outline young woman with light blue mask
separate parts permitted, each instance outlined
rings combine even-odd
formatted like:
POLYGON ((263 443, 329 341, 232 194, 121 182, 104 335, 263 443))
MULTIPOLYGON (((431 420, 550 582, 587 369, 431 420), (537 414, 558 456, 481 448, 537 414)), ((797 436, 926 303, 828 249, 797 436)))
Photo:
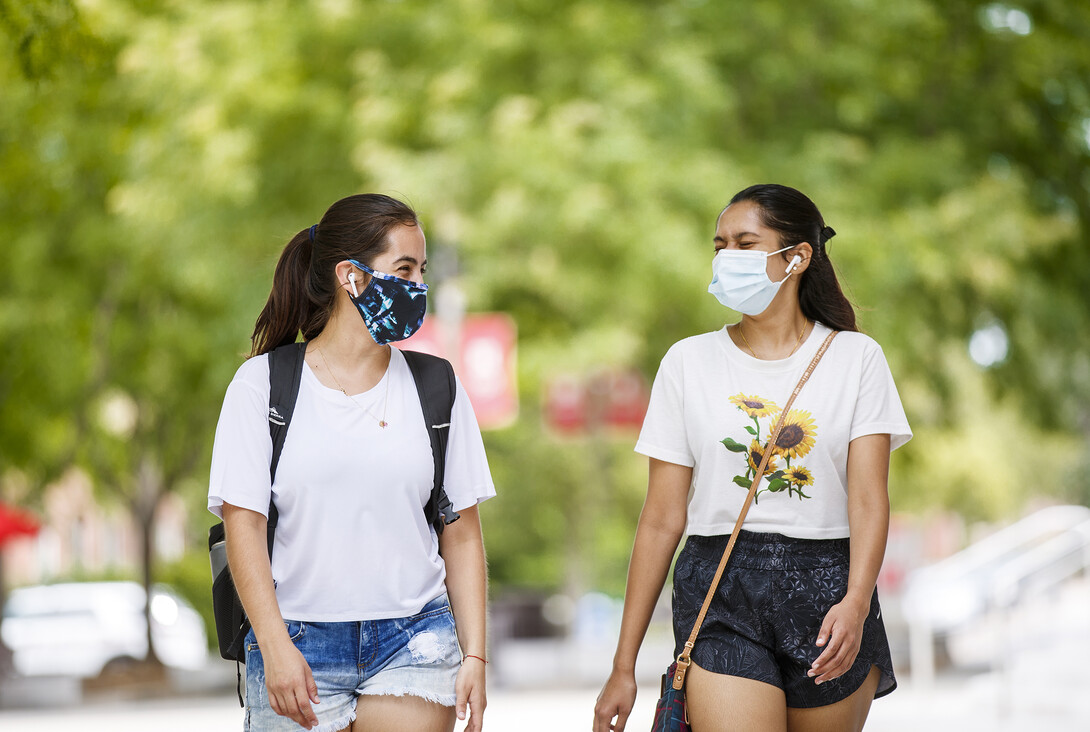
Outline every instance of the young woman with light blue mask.
POLYGON ((246 639, 246 731, 311 730, 330 732, 396 729, 451 732, 458 718, 468 719, 466 730, 481 730, 485 702, 486 624, 486 564, 477 504, 495 494, 479 429, 467 395, 456 379, 449 424, 427 422, 407 356, 396 345, 420 328, 428 302, 426 237, 413 209, 385 195, 362 194, 335 201, 318 223, 300 230, 285 247, 273 277, 272 292, 253 329, 252 352, 227 389, 214 443, 208 507, 225 521, 229 568, 252 627, 246 639), (298 395, 274 478, 270 479, 270 351, 305 340, 298 395), (446 429, 447 445, 443 487, 458 520, 438 528, 428 517, 435 475, 430 431, 446 429), (271 556, 266 540, 270 499, 279 513, 271 556))
POLYGON ((737 193, 716 220, 709 292, 741 318, 727 326, 676 342, 662 359, 636 450, 650 459, 647 497, 638 521, 614 666, 595 707, 594 732, 623 732, 635 699, 634 662, 682 537, 688 536, 674 566, 672 604, 677 657, 695 624, 699 626, 685 683, 688 719, 694 732, 815 732, 822 730, 861 731, 873 699, 893 691, 896 681, 875 587, 884 552, 889 519, 887 487, 890 451, 907 442, 911 432, 880 346, 857 330, 853 308, 841 291, 825 246, 834 233, 809 197, 784 185, 757 185, 737 193), (756 492, 702 623, 696 619, 750 490, 756 492), (785 414, 783 407, 815 355, 828 348, 785 414), (771 432, 782 417, 782 428, 773 443, 771 432))
POLYGON ((786 278, 796 270, 802 258, 800 254, 795 254, 783 272, 785 276, 777 281, 770 279, 768 271, 767 260, 770 256, 795 248, 790 246, 771 252, 736 249, 732 250, 725 246, 718 250, 713 262, 713 277, 708 289, 724 306, 746 315, 755 316, 763 312, 772 302, 786 278))

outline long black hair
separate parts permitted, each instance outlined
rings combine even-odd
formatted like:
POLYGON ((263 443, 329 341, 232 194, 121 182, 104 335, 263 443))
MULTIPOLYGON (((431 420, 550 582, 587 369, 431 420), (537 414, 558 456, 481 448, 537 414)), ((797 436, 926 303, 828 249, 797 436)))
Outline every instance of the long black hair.
POLYGON ((317 225, 303 229, 288 242, 275 269, 270 297, 256 321, 252 337, 251 357, 266 353, 281 345, 294 343, 300 331, 308 341, 318 335, 327 323, 333 308, 338 287, 334 271, 336 264, 351 258, 369 266, 388 248, 387 234, 397 225, 419 226, 417 215, 409 205, 388 196, 377 194, 359 194, 343 198, 331 205, 317 225))
MULTIPOLYGON (((742 190, 731 199, 729 206, 746 200, 757 204, 762 223, 778 233, 781 247, 792 247, 804 242, 811 243, 813 253, 808 267, 802 274, 799 285, 799 301, 803 314, 809 319, 818 321, 835 330, 858 331, 853 307, 842 291, 826 249, 826 243, 836 232, 826 225, 820 212, 811 199, 796 189, 778 184, 757 184, 742 190)), ((785 252, 780 255, 787 261, 790 252, 785 252)))

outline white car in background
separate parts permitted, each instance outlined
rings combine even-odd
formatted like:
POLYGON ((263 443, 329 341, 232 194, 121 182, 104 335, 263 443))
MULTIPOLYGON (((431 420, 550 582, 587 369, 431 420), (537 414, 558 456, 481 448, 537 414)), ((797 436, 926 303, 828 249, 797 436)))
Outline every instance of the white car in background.
MULTIPOLYGON (((71 676, 87 678, 118 670, 147 656, 147 639, 145 615, 145 591, 139 583, 121 581, 65 583, 25 587, 12 590, 3 610, 0 634, 4 643, 12 652, 15 671, 24 676, 71 676)), ((152 640, 157 656, 166 666, 183 669, 201 669, 208 659, 207 638, 202 618, 186 600, 165 586, 155 585, 152 591, 151 610, 152 640)))

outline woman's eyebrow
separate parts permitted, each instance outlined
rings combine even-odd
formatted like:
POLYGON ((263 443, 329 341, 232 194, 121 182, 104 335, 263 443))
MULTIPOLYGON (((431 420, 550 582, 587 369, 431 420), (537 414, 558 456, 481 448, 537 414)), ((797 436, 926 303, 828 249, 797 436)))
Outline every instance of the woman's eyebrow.
MULTIPOLYGON (((759 238, 758 234, 751 232, 740 232, 733 237, 734 239, 753 238, 759 238)), ((726 243, 728 239, 717 234, 714 238, 714 242, 722 242, 726 243)))

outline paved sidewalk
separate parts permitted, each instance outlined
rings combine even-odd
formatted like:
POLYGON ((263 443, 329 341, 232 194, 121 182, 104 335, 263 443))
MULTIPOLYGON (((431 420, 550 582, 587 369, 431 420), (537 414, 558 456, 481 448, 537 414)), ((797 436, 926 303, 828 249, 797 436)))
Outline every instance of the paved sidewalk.
MULTIPOLYGON (((901 673, 899 689, 874 703, 866 732, 1079 732, 1090 729, 1090 684, 1085 666, 1090 656, 1090 581, 1082 580, 1057 593, 1040 597, 990 628, 981 624, 981 637, 969 640, 980 649, 1000 656, 999 670, 973 674, 941 673, 929 688, 914 687, 908 674, 901 673)), ((202 676, 203 686, 190 688, 190 696, 144 701, 106 701, 100 698, 66 706, 57 702, 65 693, 59 682, 38 690, 33 708, 0 710, 0 732, 67 732, 75 728, 84 732, 202 732, 241 730, 242 712, 234 695, 234 669, 219 663, 202 676), (214 680, 219 693, 199 695, 214 680)), ((496 686, 490 689, 484 728, 493 732, 589 731, 599 684, 598 680, 572 688, 533 687, 524 689, 496 686)), ((641 687, 628 729, 638 732, 649 728, 658 689, 648 685, 641 687)), ((27 693, 15 701, 28 704, 27 693)))
MULTIPOLYGON (((870 732, 998 732, 1031 729, 1035 732, 1070 732, 1090 729, 1090 698, 1074 699, 1024 698, 1000 679, 992 677, 942 682, 926 694, 905 684, 893 694, 875 703, 866 729, 870 732)), ((4 732, 67 732, 75 728, 85 732, 206 732, 241 729, 242 717, 237 701, 231 695, 124 703, 99 703, 59 710, 47 709, 0 711, 0 729, 4 732)), ((596 689, 560 689, 532 691, 491 691, 484 727, 495 732, 548 732, 590 729, 592 710, 597 693, 596 689)), ((657 689, 641 688, 629 729, 638 732, 649 727, 657 689)))

